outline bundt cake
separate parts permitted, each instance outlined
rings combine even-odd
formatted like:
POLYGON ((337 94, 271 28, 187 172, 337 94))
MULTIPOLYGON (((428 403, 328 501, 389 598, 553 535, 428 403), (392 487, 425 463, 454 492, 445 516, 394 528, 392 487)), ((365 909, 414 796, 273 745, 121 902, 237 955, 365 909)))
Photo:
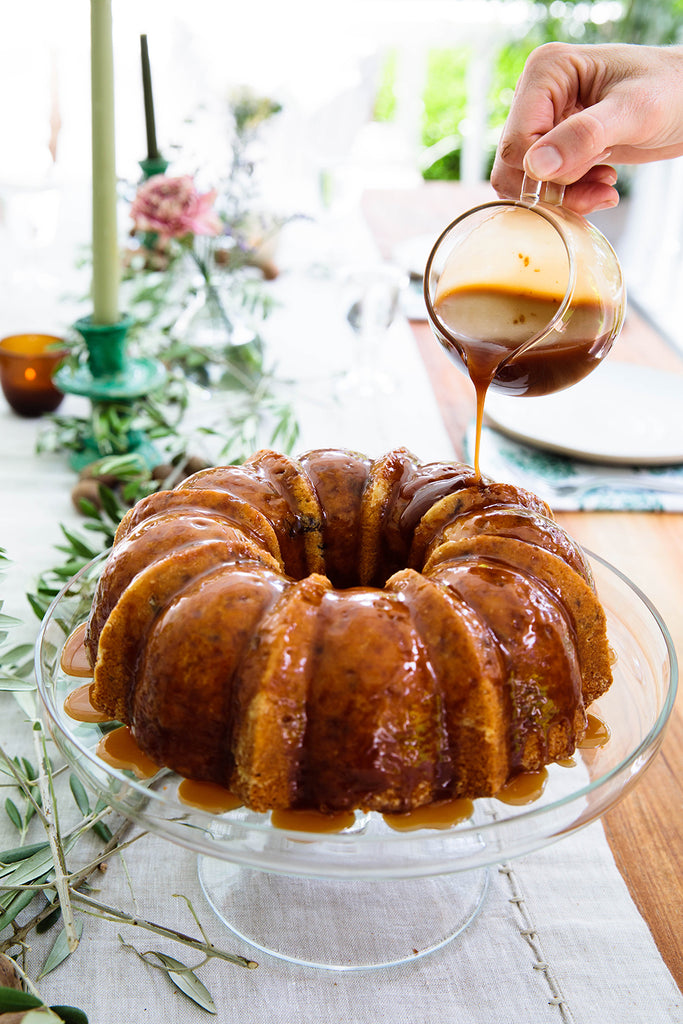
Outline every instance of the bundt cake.
POLYGON ((315 450, 295 459, 264 449, 242 465, 201 470, 173 490, 154 493, 136 504, 122 520, 96 592, 86 632, 86 647, 94 671, 90 698, 95 707, 130 726, 140 747, 155 761, 187 777, 225 785, 251 809, 310 808, 326 811, 360 808, 399 813, 443 799, 494 795, 513 776, 571 755, 586 726, 585 708, 611 685, 611 670, 604 616, 585 557, 537 496, 518 488, 480 478, 465 464, 422 463, 403 448, 374 461, 349 450, 315 450))

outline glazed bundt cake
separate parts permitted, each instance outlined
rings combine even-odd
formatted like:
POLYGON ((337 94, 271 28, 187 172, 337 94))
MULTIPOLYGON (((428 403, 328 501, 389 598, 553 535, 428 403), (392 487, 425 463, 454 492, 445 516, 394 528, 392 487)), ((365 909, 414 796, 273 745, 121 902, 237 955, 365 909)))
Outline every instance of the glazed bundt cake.
POLYGON ((604 616, 585 557, 539 497, 518 488, 480 478, 465 464, 423 463, 402 448, 374 461, 352 451, 316 450, 295 459, 264 449, 242 465, 201 470, 176 488, 143 498, 123 519, 97 589, 86 633, 86 648, 95 672, 90 696, 95 707, 130 726, 140 747, 155 761, 187 777, 226 786, 251 809, 312 808, 327 811, 360 808, 399 813, 442 799, 494 795, 514 775, 571 755, 586 726, 585 708, 611 685, 611 671, 604 616))

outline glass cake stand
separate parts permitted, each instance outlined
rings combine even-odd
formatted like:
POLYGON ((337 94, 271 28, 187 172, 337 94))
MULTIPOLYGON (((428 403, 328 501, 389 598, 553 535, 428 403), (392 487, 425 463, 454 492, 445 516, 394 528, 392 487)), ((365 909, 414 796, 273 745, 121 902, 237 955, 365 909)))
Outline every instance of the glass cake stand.
POLYGON ((572 767, 549 765, 549 778, 542 796, 530 806, 512 806, 493 799, 477 799, 471 819, 447 829, 392 830, 380 814, 357 814, 353 826, 337 834, 306 833, 273 827, 269 816, 242 808, 218 815, 189 807, 177 798, 178 776, 166 770, 145 783, 100 761, 95 752, 103 727, 74 721, 64 711, 65 696, 85 680, 64 675, 59 660, 66 637, 88 616, 93 590, 105 557, 100 555, 69 582, 47 611, 36 647, 36 674, 46 725, 62 755, 82 781, 120 813, 147 829, 198 854, 200 884, 212 908, 234 933, 264 952, 296 963, 342 971, 409 962, 439 948, 462 932, 481 910, 487 890, 489 866, 535 851, 593 822, 617 802, 640 777, 659 750, 677 686, 677 661, 670 635, 653 605, 623 574, 596 556, 590 556, 598 590, 607 614, 609 640, 615 656, 613 687, 590 708, 608 725, 612 736, 606 746, 577 751, 572 767), (406 920, 405 909, 418 890, 418 919, 406 920))

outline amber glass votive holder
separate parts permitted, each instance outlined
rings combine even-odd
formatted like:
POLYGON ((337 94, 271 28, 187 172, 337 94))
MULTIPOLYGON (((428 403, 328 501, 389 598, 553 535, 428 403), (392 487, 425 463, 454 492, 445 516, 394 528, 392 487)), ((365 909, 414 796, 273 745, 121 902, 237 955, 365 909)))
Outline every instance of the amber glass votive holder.
POLYGON ((67 353, 62 339, 53 335, 35 334, 18 334, 5 337, 0 342, 0 383, 5 397, 11 408, 20 416, 35 417, 56 410, 65 396, 53 383, 52 374, 67 353))

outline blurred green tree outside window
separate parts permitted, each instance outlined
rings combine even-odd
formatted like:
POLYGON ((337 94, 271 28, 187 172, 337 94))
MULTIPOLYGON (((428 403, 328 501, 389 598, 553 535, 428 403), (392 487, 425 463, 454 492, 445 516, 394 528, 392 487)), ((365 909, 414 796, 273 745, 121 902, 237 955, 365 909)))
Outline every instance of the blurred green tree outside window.
MULTIPOLYGON (((487 174, 490 170, 499 133, 505 120, 516 82, 532 49, 544 42, 554 40, 588 43, 624 42, 655 45, 669 45, 683 41, 683 0, 533 0, 534 25, 526 34, 505 44, 498 52, 493 69, 488 101, 488 135, 487 174)), ((467 113, 466 74, 469 52, 465 47, 453 49, 432 49, 428 56, 421 141, 426 155, 423 176, 427 179, 458 179, 460 175, 461 147, 461 126, 467 113), (430 150, 436 158, 430 161, 430 150)), ((390 54, 385 64, 375 107, 376 120, 389 120, 394 115, 393 86, 396 70, 396 54, 390 54)))

